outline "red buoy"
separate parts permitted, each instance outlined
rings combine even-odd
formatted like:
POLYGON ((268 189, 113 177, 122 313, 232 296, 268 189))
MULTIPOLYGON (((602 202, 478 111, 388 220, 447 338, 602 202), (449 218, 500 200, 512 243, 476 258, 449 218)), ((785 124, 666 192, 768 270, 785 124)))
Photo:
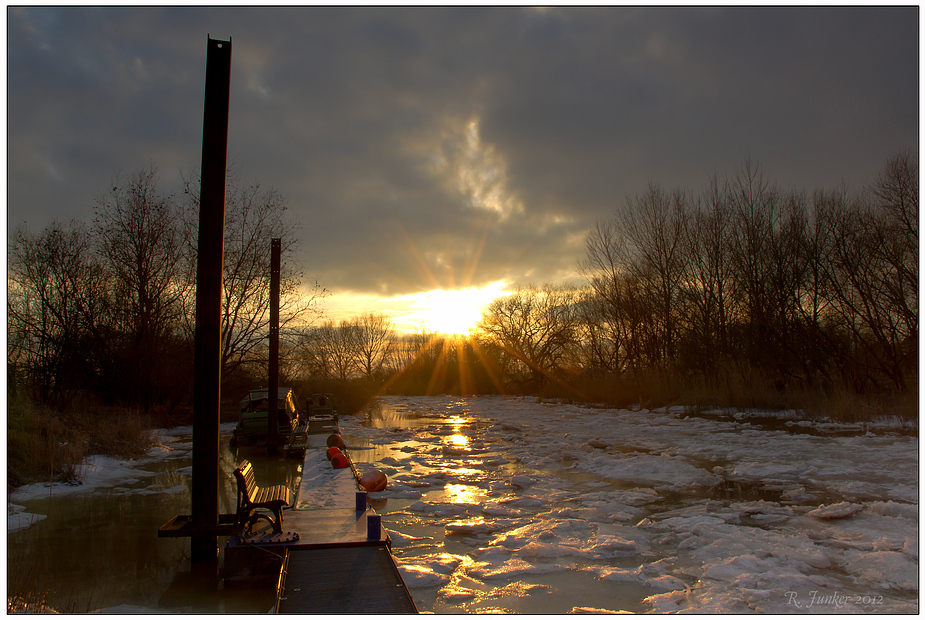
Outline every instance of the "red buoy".
POLYGON ((387 484, 387 477, 381 470, 374 470, 363 474, 360 480, 360 485, 365 488, 369 492, 377 492, 383 490, 387 484))
POLYGON ((332 466, 335 468, 345 468, 349 466, 349 461, 347 457, 342 453, 338 451, 338 453, 332 456, 331 459, 332 466))
POLYGON ((342 454, 340 449, 335 446, 333 446, 327 449, 327 457, 330 461, 332 459, 334 455, 338 454, 342 454))
POLYGON ((342 449, 346 447, 342 437, 338 434, 331 434, 327 439, 327 447, 337 447, 342 449))

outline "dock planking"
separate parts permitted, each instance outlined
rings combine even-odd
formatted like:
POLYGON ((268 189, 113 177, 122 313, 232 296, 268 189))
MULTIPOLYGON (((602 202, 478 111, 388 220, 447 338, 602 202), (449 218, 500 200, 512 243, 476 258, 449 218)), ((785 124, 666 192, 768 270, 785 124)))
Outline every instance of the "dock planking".
POLYGON ((336 613, 367 614, 372 613, 409 614, 418 613, 415 604, 403 582, 389 550, 384 545, 343 547, 326 549, 293 549, 287 554, 280 580, 276 607, 277 613, 336 613))

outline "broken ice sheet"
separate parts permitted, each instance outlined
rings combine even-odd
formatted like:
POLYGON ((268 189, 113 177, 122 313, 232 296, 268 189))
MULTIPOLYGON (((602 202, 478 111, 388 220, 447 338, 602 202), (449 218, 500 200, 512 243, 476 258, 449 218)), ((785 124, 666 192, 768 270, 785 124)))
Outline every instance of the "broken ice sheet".
MULTIPOLYGON (((556 585, 575 567, 610 567, 620 561, 624 577, 646 578, 652 585, 624 585, 641 589, 635 610, 743 613, 790 613, 779 587, 800 590, 863 587, 875 592, 898 593, 878 609, 853 608, 862 612, 917 609, 915 591, 900 589, 917 577, 917 481, 913 475, 904 481, 898 473, 916 471, 916 438, 851 437, 827 438, 765 431, 756 426, 745 429, 727 421, 685 418, 676 411, 595 410, 561 403, 537 403, 534 399, 490 397, 469 399, 467 416, 485 421, 465 431, 471 446, 479 442, 495 451, 481 459, 500 457, 509 462, 494 470, 477 466, 477 459, 457 459, 422 451, 397 461, 424 479, 456 460, 476 471, 462 479, 445 478, 446 482, 481 487, 482 501, 465 502, 466 512, 437 517, 437 510, 414 512, 418 520, 432 519, 438 533, 450 521, 476 517, 508 520, 502 529, 446 537, 446 545, 455 550, 471 545, 472 569, 459 567, 443 590, 469 612, 482 611, 479 595, 451 590, 461 573, 489 578, 499 587, 529 565, 543 571, 523 580, 556 585), (737 480, 773 494, 710 496, 711 489, 735 473, 737 480), (823 503, 830 506, 845 501, 865 508, 842 519, 819 519, 805 515, 823 503), (633 572, 666 554, 679 555, 679 561, 654 576, 633 572), (552 527, 556 522, 584 522, 587 529, 570 532, 552 527), (588 448, 588 441, 597 438, 612 445, 608 452, 588 448), (680 580, 687 587, 642 599, 656 589, 675 588, 680 580), (843 567, 868 555, 853 573, 843 567), (514 526, 516 518, 534 518, 514 526), (536 522, 541 526, 517 532, 536 522)), ((442 412, 446 397, 415 399, 415 407, 431 404, 442 412)), ((437 504, 446 499, 431 485, 422 501, 437 504)), ((578 598, 570 607, 593 606, 578 598)), ((602 588, 613 588, 613 583, 601 578, 602 588)), ((593 608, 609 609, 609 605, 595 602, 593 608)), ((504 605, 519 610, 515 601, 504 605)))
POLYGON ((609 581, 637 583, 656 590, 667 591, 678 590, 687 588, 686 583, 679 578, 666 574, 666 566, 659 561, 651 564, 643 564, 635 568, 626 569, 622 568, 605 566, 596 566, 584 569, 593 573, 603 580, 609 581))
POLYGON ((565 545, 579 549, 583 543, 596 533, 596 529, 594 525, 585 521, 576 519, 563 519, 552 521, 543 520, 531 522, 498 535, 493 539, 492 544, 511 549, 519 549, 531 543, 538 542, 549 543, 554 542, 558 545, 565 545))
POLYGON ((840 502, 840 503, 829 505, 822 505, 815 509, 807 513, 807 516, 823 519, 840 519, 850 517, 864 509, 864 506, 860 504, 855 504, 848 502, 840 502))
POLYGON ((414 536, 403 533, 390 527, 388 531, 393 547, 403 548, 412 547, 425 547, 442 546, 442 541, 437 541, 435 538, 427 536, 414 536))
POLYGON ((493 564, 486 562, 477 561, 465 567, 466 574, 472 578, 481 580, 492 579, 510 579, 521 575, 532 574, 542 574, 565 570, 566 566, 560 564, 534 563, 515 558, 511 558, 500 564, 493 564))
POLYGON ((454 521, 446 524, 444 528, 445 535, 460 535, 467 536, 488 533, 505 528, 506 524, 496 521, 487 521, 480 517, 454 521))
POLYGON ((8 532, 12 532, 27 528, 39 521, 46 519, 46 515, 36 514, 25 512, 25 507, 20 505, 10 504, 8 510, 8 532))
POLYGON ((685 490, 693 487, 712 486, 722 481, 721 478, 693 464, 682 456, 654 456, 650 455, 622 456, 606 454, 587 459, 579 463, 579 468, 612 480, 648 485, 657 489, 676 490, 685 490))
POLYGON ((597 530, 597 536, 593 538, 583 547, 585 551, 596 557, 613 558, 639 555, 648 551, 650 544, 650 534, 640 528, 625 526, 614 526, 600 525, 597 530))
POLYGON ((871 553, 852 550, 846 552, 842 568, 854 578, 856 584, 885 589, 918 591, 918 581, 917 577, 918 567, 917 563, 913 563, 905 554, 894 551, 879 551, 871 553))
POLYGON ((452 582, 441 588, 437 596, 445 602, 453 604, 470 601, 477 598, 481 598, 483 594, 481 591, 463 587, 452 582))
POLYGON ((450 576, 445 574, 437 573, 424 566, 399 562, 398 568, 402 578, 409 587, 414 588, 424 588, 438 586, 442 585, 450 581, 450 576))

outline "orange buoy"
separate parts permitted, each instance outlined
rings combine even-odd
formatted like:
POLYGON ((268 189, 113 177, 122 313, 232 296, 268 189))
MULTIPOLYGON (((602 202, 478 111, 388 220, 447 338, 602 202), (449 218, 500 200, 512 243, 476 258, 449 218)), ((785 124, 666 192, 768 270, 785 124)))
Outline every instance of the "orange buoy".
POLYGON ((338 453, 334 454, 331 458, 331 463, 334 468, 345 468, 349 466, 349 460, 346 455, 338 451, 338 453))
POLYGON ((333 446, 328 448, 327 453, 327 457, 330 461, 332 459, 334 455, 338 454, 342 454, 339 448, 335 446, 333 446))
POLYGON ((327 446, 330 447, 345 448, 345 444, 341 436, 337 434, 331 434, 327 439, 327 446))
POLYGON ((377 492, 383 490, 387 484, 387 477, 381 470, 374 470, 363 474, 360 480, 360 485, 365 488, 369 492, 377 492))

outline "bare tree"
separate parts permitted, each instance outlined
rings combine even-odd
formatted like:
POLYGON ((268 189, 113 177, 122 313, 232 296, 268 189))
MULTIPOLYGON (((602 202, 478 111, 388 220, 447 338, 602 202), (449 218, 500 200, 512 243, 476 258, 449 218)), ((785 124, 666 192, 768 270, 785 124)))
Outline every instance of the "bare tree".
POLYGON ((870 250, 877 251, 885 268, 882 284, 891 303, 903 324, 903 337, 912 342, 917 341, 918 321, 918 188, 918 154, 911 151, 903 151, 892 157, 878 177, 868 188, 866 200, 871 206, 878 224, 875 228, 874 245, 870 250))
POLYGON ((623 372, 626 353, 626 303, 622 286, 627 274, 627 253, 624 238, 620 235, 616 221, 597 221, 586 239, 586 256, 579 264, 579 271, 588 282, 594 294, 584 302, 584 325, 588 332, 587 337, 592 344, 591 358, 607 372, 618 373, 623 372))
POLYGON ((742 168, 738 170, 729 186, 729 198, 734 231, 731 244, 730 261, 734 271, 735 291, 737 310, 736 320, 742 327, 743 338, 740 346, 745 358, 763 367, 774 366, 777 356, 773 327, 780 307, 776 298, 773 253, 783 205, 782 193, 764 174, 760 166, 747 159, 742 168))
POLYGON ((479 325, 484 344, 494 347, 504 352, 509 359, 506 370, 512 374, 517 374, 517 363, 526 369, 534 383, 543 384, 562 369, 563 362, 576 341, 579 321, 576 309, 577 291, 570 287, 546 285, 541 288, 534 286, 520 287, 511 294, 494 300, 485 311, 479 325))
POLYGON ((592 288, 580 292, 576 307, 578 317, 577 364, 593 374, 615 374, 620 372, 620 345, 622 340, 619 336, 619 323, 609 320, 605 311, 607 306, 601 302, 602 298, 592 288))
POLYGON ((305 332, 302 337, 302 353, 306 361, 306 366, 314 376, 324 378, 333 377, 344 381, 357 371, 358 349, 358 339, 355 326, 351 321, 343 320, 338 323, 328 321, 305 332))
POLYGON ((22 372, 35 389, 40 400, 60 404, 67 401, 76 390, 87 386, 91 369, 98 366, 97 350, 94 345, 98 344, 106 314, 105 284, 101 268, 92 250, 92 240, 85 226, 77 221, 64 225, 55 221, 41 233, 33 235, 21 228, 14 235, 10 248, 10 262, 8 276, 8 359, 14 379, 22 372))
POLYGON ((157 170, 153 165, 128 177, 118 177, 111 191, 97 199, 95 222, 96 233, 114 296, 120 303, 113 306, 120 332, 126 335, 123 362, 129 370, 128 380, 138 388, 138 396, 146 406, 152 404, 155 364, 165 353, 179 327, 185 286, 181 277, 187 257, 180 235, 180 212, 173 198, 159 191, 157 170))
POLYGON ((391 319, 386 314, 366 313, 351 322, 356 335, 357 343, 357 359, 360 370, 368 379, 381 374, 390 352, 394 335, 391 319))
POLYGON ((884 171, 865 196, 855 203, 831 202, 822 214, 831 243, 831 256, 826 275, 833 311, 837 312, 853 343, 848 369, 859 391, 882 376, 900 390, 908 389, 907 375, 917 371, 917 262, 917 242, 913 238, 917 233, 917 159, 907 154, 900 154, 888 163, 884 171))
POLYGON ((395 365, 394 370, 399 371, 406 369, 416 363, 431 366, 436 362, 435 343, 440 339, 435 332, 428 331, 425 327, 418 332, 402 334, 393 339, 392 360, 395 365))
MULTIPOLYGON (((268 353, 267 335, 269 330, 271 239, 281 238, 280 309, 280 336, 295 346, 301 334, 320 314, 317 305, 327 292, 317 281, 300 290, 303 274, 296 269, 292 256, 297 248, 297 225, 286 217, 287 205, 285 197, 275 188, 264 189, 259 182, 244 184, 234 170, 228 172, 228 187, 226 196, 222 312, 222 373, 231 373, 243 364, 252 363, 264 364, 268 353)), ((196 253, 199 190, 200 178, 192 172, 184 178, 185 194, 187 198, 185 225, 188 248, 193 257, 196 253)), ((194 296, 187 296, 186 327, 188 335, 194 333, 194 296)), ((187 274, 193 279, 194 269, 187 274)))
POLYGON ((721 182, 715 174, 699 197, 677 191, 670 195, 651 184, 646 194, 629 199, 613 221, 596 224, 587 236, 585 258, 578 266, 594 293, 582 306, 583 364, 618 372, 660 367, 673 360, 698 373, 718 365, 759 371, 778 388, 795 379, 810 385, 840 372, 859 390, 887 382, 904 391, 917 372, 918 304, 918 169, 916 153, 901 153, 892 158, 872 184, 855 197, 844 188, 816 192, 811 199, 803 192, 779 190, 749 158, 730 180, 721 182))
POLYGON ((628 199, 623 210, 617 216, 627 244, 629 258, 627 269, 646 289, 649 297, 654 303, 657 337, 652 353, 656 364, 665 365, 674 361, 676 341, 676 310, 683 270, 682 234, 688 195, 677 191, 671 197, 654 184, 650 184, 646 193, 633 199, 628 199))
POLYGON ((731 320, 732 272, 729 254, 731 239, 731 220, 726 188, 714 174, 684 227, 684 276, 681 283, 684 319, 689 351, 694 357, 687 362, 692 366, 709 367, 729 355, 731 349, 730 336, 731 320))

